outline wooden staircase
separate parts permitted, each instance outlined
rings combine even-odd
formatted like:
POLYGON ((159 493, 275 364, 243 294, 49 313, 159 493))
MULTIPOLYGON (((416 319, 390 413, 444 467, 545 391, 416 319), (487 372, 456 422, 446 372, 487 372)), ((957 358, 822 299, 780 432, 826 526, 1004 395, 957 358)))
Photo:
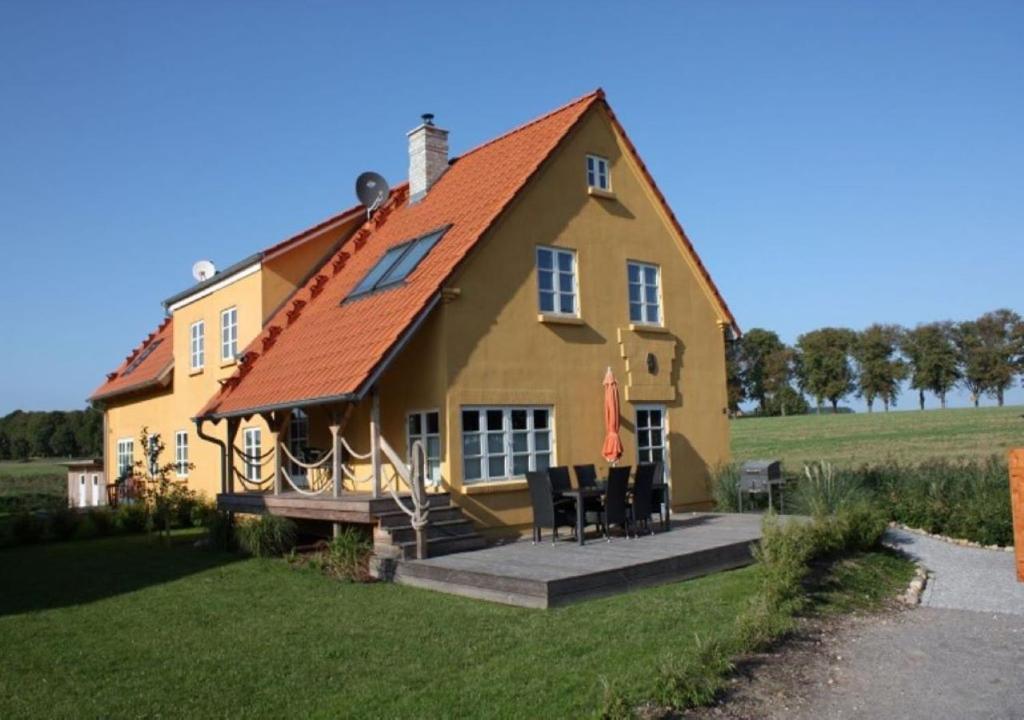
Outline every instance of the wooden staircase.
MULTIPOLYGON (((486 541, 476 530, 471 521, 464 516, 462 509, 451 503, 450 493, 429 494, 430 511, 427 532, 428 556, 432 557, 486 547, 486 541)), ((414 559, 416 551, 416 536, 408 515, 395 505, 393 510, 378 511, 375 515, 377 522, 374 531, 374 554, 381 558, 414 559)))

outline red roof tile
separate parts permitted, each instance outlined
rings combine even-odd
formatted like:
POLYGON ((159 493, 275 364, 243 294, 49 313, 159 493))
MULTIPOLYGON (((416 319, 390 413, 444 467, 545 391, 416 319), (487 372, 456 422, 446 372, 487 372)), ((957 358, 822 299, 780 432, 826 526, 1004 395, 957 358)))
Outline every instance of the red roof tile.
MULTIPOLYGON (((409 206, 407 183, 393 190, 390 198, 285 305, 248 347, 238 370, 200 412, 199 416, 226 416, 326 399, 357 397, 368 389, 368 382, 402 340, 433 305, 444 282, 588 109, 600 102, 607 108, 602 91, 597 90, 460 156, 446 171, 421 201, 409 206), (451 226, 403 284, 342 303, 345 298, 388 249, 429 232, 451 226)), ((732 319, 722 302, 723 312, 732 319)))
POLYGON ((116 395, 144 389, 161 383, 173 366, 173 325, 172 318, 168 317, 137 347, 131 352, 114 372, 108 374, 106 381, 92 393, 88 400, 101 400, 116 395))

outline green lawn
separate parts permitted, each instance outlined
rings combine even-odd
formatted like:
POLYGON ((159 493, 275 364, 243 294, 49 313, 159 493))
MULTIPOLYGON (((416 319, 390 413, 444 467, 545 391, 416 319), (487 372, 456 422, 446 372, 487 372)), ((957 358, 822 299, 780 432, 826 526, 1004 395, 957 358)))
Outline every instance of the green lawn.
POLYGON ((781 458, 789 472, 798 472, 804 462, 824 459, 839 465, 856 465, 894 459, 904 463, 934 458, 980 457, 1005 453, 1011 447, 1024 447, 1024 406, 999 408, 979 408, 800 416, 781 418, 742 418, 731 422, 733 458, 738 461, 766 457, 781 458))
POLYGON ((20 478, 58 475, 62 477, 67 477, 67 468, 52 459, 35 459, 24 462, 18 461, 0 461, 0 477, 9 477, 20 478))
MULTIPOLYGON (((141 536, 0 550, 0 717, 244 716, 249 717, 577 717, 590 714, 600 705, 604 677, 615 687, 645 687, 665 656, 692 653, 695 634, 726 633, 756 584, 756 571, 750 568, 547 611, 519 609, 387 584, 355 585, 339 583, 309 569, 295 569, 282 560, 245 559, 191 548, 194 533, 179 536, 170 548, 141 536)), ((893 576, 879 585, 892 595, 902 578, 893 576)))

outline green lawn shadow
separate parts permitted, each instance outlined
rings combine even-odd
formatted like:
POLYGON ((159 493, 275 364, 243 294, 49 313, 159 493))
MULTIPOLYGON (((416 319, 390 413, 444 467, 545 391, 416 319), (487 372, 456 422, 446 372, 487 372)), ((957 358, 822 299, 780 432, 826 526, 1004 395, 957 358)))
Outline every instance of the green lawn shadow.
POLYGON ((162 584, 241 560, 239 555, 188 547, 203 536, 195 531, 173 535, 169 542, 145 535, 13 547, 0 550, 0 617, 23 613, 84 604, 162 584))

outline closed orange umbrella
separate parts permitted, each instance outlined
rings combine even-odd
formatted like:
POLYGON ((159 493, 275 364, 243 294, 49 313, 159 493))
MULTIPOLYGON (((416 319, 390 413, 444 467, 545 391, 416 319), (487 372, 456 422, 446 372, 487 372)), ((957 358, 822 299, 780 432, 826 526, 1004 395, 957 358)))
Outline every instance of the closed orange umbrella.
POLYGON ((608 367, 603 383, 605 389, 604 408, 604 415, 606 430, 606 435, 602 450, 602 455, 606 461, 614 463, 623 455, 623 448, 619 434, 620 430, 620 409, 618 393, 618 386, 610 367, 608 367))

